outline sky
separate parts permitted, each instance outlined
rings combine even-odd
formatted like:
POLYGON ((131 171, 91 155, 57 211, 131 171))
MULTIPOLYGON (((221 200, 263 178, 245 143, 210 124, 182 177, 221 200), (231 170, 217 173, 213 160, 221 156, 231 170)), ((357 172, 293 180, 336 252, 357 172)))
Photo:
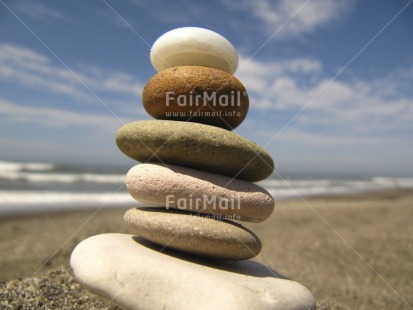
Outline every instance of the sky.
POLYGON ((149 60, 150 47, 159 36, 172 29, 187 26, 196 26, 210 29, 226 37, 238 51, 240 63, 235 75, 245 86, 251 98, 248 116, 235 132, 261 145, 273 156, 278 171, 285 174, 292 173, 392 176, 413 176, 413 0, 232 0, 190 1, 98 0, 80 1, 0 0, 0 160, 39 162, 120 165, 132 165, 133 161, 124 156, 115 145, 115 132, 125 123, 152 118, 144 112, 140 97, 146 82, 156 73, 149 60))

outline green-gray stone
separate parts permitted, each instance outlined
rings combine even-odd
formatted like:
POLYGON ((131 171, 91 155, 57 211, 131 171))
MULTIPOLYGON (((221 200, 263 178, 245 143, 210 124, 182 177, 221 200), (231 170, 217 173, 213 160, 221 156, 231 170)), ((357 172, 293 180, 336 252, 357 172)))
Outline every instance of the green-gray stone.
POLYGON ((239 135, 221 128, 197 123, 160 120, 151 120, 149 121, 137 121, 125 125, 117 131, 116 142, 121 151, 130 157, 141 162, 160 162, 203 170, 244 180, 254 182, 267 178, 274 171, 274 163, 270 155, 258 145, 239 135))

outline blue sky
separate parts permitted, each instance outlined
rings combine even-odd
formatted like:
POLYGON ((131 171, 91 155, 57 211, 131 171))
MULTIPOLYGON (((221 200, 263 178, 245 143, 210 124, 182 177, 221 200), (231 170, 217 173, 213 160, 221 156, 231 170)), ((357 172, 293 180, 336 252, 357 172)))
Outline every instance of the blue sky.
POLYGON ((181 26, 198 26, 214 30, 229 39, 239 52, 240 64, 236 74, 250 94, 250 111, 245 121, 235 131, 260 144, 272 154, 280 172, 386 175, 413 175, 413 0, 267 0, 175 1, 104 0, 78 1, 0 0, 0 160, 112 164, 133 164, 116 148, 114 137, 118 128, 131 121, 149 119, 141 104, 140 95, 145 83, 156 73, 149 61, 150 46, 164 32, 181 26))

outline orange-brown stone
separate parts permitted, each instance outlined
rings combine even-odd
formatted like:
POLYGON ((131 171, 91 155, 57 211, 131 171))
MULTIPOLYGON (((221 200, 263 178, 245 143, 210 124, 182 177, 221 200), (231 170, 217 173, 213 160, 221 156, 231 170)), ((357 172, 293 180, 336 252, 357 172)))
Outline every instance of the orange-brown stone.
POLYGON ((232 130, 242 123, 247 114, 249 106, 249 99, 245 88, 237 78, 230 74, 218 69, 200 66, 178 66, 161 71, 150 79, 143 90, 142 98, 144 107, 149 114, 157 119, 167 120, 188 121, 202 123, 232 130))

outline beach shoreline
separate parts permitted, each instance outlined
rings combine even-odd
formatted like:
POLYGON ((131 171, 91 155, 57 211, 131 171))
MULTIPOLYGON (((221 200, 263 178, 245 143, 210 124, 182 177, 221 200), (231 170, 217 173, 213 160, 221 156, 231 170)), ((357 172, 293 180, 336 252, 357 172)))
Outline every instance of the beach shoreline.
MULTIPOLYGON (((324 305, 330 302, 338 308, 326 306, 321 309, 372 309, 410 309, 409 305, 413 304, 413 298, 410 293, 410 286, 413 281, 413 264, 410 259, 413 255, 413 228, 410 221, 413 216, 413 190, 387 190, 354 194, 317 196, 294 199, 276 200, 276 207, 272 216, 261 224, 243 223, 247 228, 252 228, 262 241, 263 250, 256 260, 265 264, 282 274, 304 285, 313 293, 317 301, 324 305)), ((73 249, 79 242, 92 235, 114 232, 121 233, 130 233, 123 223, 123 215, 126 210, 137 205, 131 205, 126 207, 112 208, 107 207, 83 210, 36 213, 3 217, 0 221, 0 252, 4 253, 0 261, 0 275, 3 282, 2 291, 7 290, 7 284, 20 279, 32 279, 43 276, 60 268, 68 268, 69 257, 73 249)))

